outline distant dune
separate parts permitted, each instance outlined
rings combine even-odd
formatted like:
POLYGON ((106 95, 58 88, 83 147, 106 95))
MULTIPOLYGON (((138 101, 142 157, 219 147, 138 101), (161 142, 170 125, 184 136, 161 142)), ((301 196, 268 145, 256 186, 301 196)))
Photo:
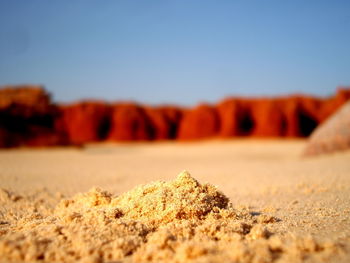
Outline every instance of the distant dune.
POLYGON ((109 141, 140 141, 163 140, 193 140, 217 137, 227 138, 239 136, 268 137, 306 137, 321 123, 334 112, 350 98, 350 88, 339 88, 334 96, 326 98, 322 98, 300 95, 270 98, 271 97, 251 98, 228 98, 214 105, 201 104, 193 108, 184 108, 173 106, 148 106, 135 103, 118 102, 114 103, 109 103, 101 101, 84 101, 66 105, 57 104, 52 102, 49 95, 42 86, 21 85, 19 86, 5 86, 0 89, 0 147, 37 146, 72 145, 79 145, 90 142, 109 141))

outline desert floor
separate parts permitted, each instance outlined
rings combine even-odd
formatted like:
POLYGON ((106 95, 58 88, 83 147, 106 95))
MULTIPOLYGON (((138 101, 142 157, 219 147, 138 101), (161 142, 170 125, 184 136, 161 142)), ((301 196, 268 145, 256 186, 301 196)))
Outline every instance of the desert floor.
MULTIPOLYGON (((0 151, 0 188, 22 196, 44 192, 57 199, 64 195, 68 197, 79 192, 85 192, 96 186, 118 195, 131 189, 138 184, 143 184, 156 180, 173 180, 180 171, 187 170, 200 182, 210 182, 229 197, 234 206, 248 207, 252 211, 274 215, 278 220, 273 226, 273 231, 280 234, 292 232, 298 235, 311 235, 317 238, 342 243, 342 257, 332 261, 350 262, 350 252, 348 244, 350 243, 350 151, 315 157, 302 158, 301 153, 307 141, 301 140, 235 140, 223 141, 215 140, 202 142, 178 143, 98 144, 88 145, 82 148, 17 149, 0 151)), ((6 221, 5 212, 2 213, 2 220, 6 221)))

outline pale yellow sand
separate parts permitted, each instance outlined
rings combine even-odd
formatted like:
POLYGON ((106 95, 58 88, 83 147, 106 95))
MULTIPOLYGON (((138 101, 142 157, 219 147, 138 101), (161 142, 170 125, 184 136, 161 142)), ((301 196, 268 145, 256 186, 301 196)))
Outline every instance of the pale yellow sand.
MULTIPOLYGON (((224 260, 251 262, 305 261, 314 262, 350 262, 350 151, 331 155, 305 159, 299 158, 305 141, 260 140, 241 140, 237 141, 215 141, 179 144, 172 143, 148 144, 92 145, 82 149, 28 149, 0 151, 0 186, 3 190, 0 194, 0 259, 15 250, 13 246, 20 244, 23 252, 23 242, 14 239, 13 233, 22 234, 32 228, 52 227, 53 223, 45 221, 55 217, 66 220, 73 220, 77 229, 73 230, 81 234, 86 233, 78 230, 87 222, 75 222, 70 213, 81 213, 81 209, 65 210, 58 212, 53 210, 63 194, 68 197, 79 192, 86 192, 95 185, 117 195, 130 190, 136 185, 148 183, 155 180, 173 180, 180 171, 187 169, 200 183, 208 182, 214 185, 228 197, 239 214, 235 220, 245 223, 252 233, 239 233, 238 240, 223 240, 224 230, 219 230, 214 246, 208 239, 208 231, 204 230, 205 237, 194 235, 195 244, 188 244, 186 240, 175 240, 169 248, 149 247, 149 240, 155 243, 164 242, 170 237, 159 230, 144 230, 141 225, 130 231, 130 221, 125 233, 121 236, 123 244, 130 238, 133 245, 127 257, 122 254, 130 247, 124 247, 119 254, 113 249, 111 260, 120 259, 145 261, 144 255, 159 255, 154 261, 167 259, 179 262, 191 259, 196 262, 220 262, 224 260), (143 233, 132 239, 130 232, 143 233), (273 233, 271 237, 264 235, 265 230, 273 233), (188 250, 195 250, 194 255, 188 255, 188 250), (251 237, 256 231, 257 235, 253 242, 251 237), (197 251, 201 246, 208 252, 197 251), (234 248, 237 253, 226 253, 234 248), (271 222, 263 221, 272 217, 271 222), (178 255, 176 259, 171 253, 178 255), (9 240, 15 243, 8 244, 9 240), (21 221, 25 227, 20 226, 21 221)), ((98 240, 80 242, 80 247, 86 245, 102 246, 104 231, 97 231, 98 240)), ((87 214, 98 230, 101 209, 98 207, 87 214)), ((239 232, 236 226, 228 225, 226 233, 239 232)), ((65 252, 64 247, 56 240, 57 251, 65 252)), ((98 260, 97 256, 93 255, 82 260, 98 260)), ((169 227, 177 239, 177 228, 169 227)), ((46 246, 39 242, 32 250, 46 246)), ((220 224, 204 221, 202 228, 207 224, 220 224)), ((37 237, 31 237, 30 242, 37 242, 37 237)), ((127 220, 121 213, 118 220, 127 220)), ((52 233, 52 228, 43 233, 52 233)), ((42 260, 43 256, 39 254, 38 261, 42 260)), ((142 218, 142 224, 146 224, 142 218)))

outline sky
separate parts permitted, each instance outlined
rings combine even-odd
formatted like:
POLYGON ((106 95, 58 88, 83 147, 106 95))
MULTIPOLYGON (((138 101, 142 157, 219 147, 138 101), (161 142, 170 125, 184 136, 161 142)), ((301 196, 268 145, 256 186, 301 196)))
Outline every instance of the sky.
POLYGON ((332 95, 338 86, 350 85, 350 0, 274 0, 241 0, 185 0, 181 1, 155 0, 99 0, 0 0, 0 85, 30 83, 44 85, 56 102, 72 102, 77 100, 93 98, 111 101, 131 100, 143 103, 158 104, 164 103, 190 105, 200 102, 215 102, 227 96, 270 96, 300 93, 322 96, 332 95))

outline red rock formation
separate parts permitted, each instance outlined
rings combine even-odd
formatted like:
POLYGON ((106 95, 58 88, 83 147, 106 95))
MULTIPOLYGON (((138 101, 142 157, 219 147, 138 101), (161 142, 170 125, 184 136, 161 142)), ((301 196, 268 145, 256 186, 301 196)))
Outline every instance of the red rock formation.
POLYGON ((149 120, 153 130, 152 139, 158 140, 175 139, 177 136, 178 128, 180 124, 180 121, 182 117, 182 110, 175 107, 166 106, 168 107, 159 107, 155 108, 147 107, 145 109, 146 114, 149 120))
POLYGON ((43 114, 47 112, 47 109, 50 103, 50 98, 49 94, 45 91, 43 87, 38 85, 19 85, 17 86, 2 86, 0 89, 0 110, 12 109, 12 112, 17 111, 19 115, 26 116, 30 116, 37 113, 39 114, 43 114))
POLYGON ((9 147, 29 145, 30 146, 46 146, 62 144, 66 144, 67 142, 62 134, 58 134, 55 129, 54 124, 55 119, 59 116, 58 108, 50 103, 50 95, 40 86, 36 86, 22 85, 20 86, 0 88, 0 147, 9 147))
POLYGON ((299 137, 304 137, 309 135, 318 124, 322 122, 333 112, 346 101, 350 99, 350 95, 348 90, 340 89, 335 98, 323 99, 304 96, 293 96, 278 98, 235 98, 227 99, 218 104, 217 108, 219 113, 221 127, 220 128, 220 134, 222 137, 243 136, 272 137, 276 136, 299 137))
POLYGON ((150 120, 146 114, 145 110, 141 106, 130 103, 123 104, 118 104, 114 106, 112 114, 111 123, 111 128, 108 137, 109 140, 122 141, 145 140, 149 140, 154 138, 154 130, 150 120))
POLYGON ((89 142, 99 141, 103 140, 107 137, 109 130, 110 124, 111 110, 112 110, 111 106, 107 104, 102 102, 87 101, 83 102, 74 104, 60 107, 61 117, 56 120, 56 129, 61 131, 65 133, 72 144, 81 144, 89 142))
POLYGON ((2 127, 0 129, 0 148, 6 148, 14 146, 16 146, 19 144, 16 144, 14 139, 11 135, 6 128, 2 127))
POLYGON ((285 126, 284 130, 283 135, 289 137, 303 137, 308 136, 315 127, 317 121, 314 116, 314 111, 308 111, 306 106, 305 100, 297 96, 294 96, 289 98, 285 98, 280 101, 281 111, 285 119, 285 126))
POLYGON ((318 124, 324 121, 343 104, 350 99, 350 89, 340 88, 334 97, 326 98, 317 98, 299 95, 279 98, 229 98, 216 105, 203 104, 191 109, 184 109, 170 106, 158 107, 141 106, 134 103, 124 103, 112 104, 90 101, 66 105, 53 105, 50 101, 50 97, 41 86, 19 86, 0 89, 0 147, 9 147, 25 145, 36 146, 71 144, 75 145, 90 142, 107 140, 120 141, 147 140, 162 140, 171 139, 190 140, 206 138, 217 136, 223 137, 244 136, 271 137, 279 136, 294 137, 308 136, 318 124))
POLYGON ((252 125, 252 130, 251 135, 261 137, 274 137, 283 136, 286 134, 287 124, 286 118, 281 109, 281 104, 278 100, 274 100, 270 99, 268 100, 260 99, 250 104, 251 119, 252 125))
POLYGON ((178 138, 182 140, 200 139, 210 137, 217 136, 220 128, 219 116, 216 108, 208 105, 198 105, 195 109, 185 111, 184 116, 180 124, 178 138))
POLYGON ((179 136, 178 135, 180 124, 183 118, 184 112, 184 110, 180 108, 177 108, 173 106, 166 106, 164 107, 160 107, 161 112, 164 114, 165 118, 166 119, 169 126, 168 135, 167 139, 175 139, 179 136))
POLYGON ((233 98, 231 99, 227 99, 218 105, 221 124, 220 135, 224 137, 241 136, 248 136, 267 137, 282 136, 286 136, 287 122, 286 117, 282 109, 281 103, 280 99, 270 99, 266 98, 260 99, 249 99, 243 98, 237 99, 233 98))
POLYGON ((219 135, 223 137, 231 137, 240 135, 240 129, 239 125, 238 118, 242 114, 240 112, 241 108, 239 104, 239 101, 235 99, 228 99, 219 103, 217 107, 220 121, 220 126, 219 135))

